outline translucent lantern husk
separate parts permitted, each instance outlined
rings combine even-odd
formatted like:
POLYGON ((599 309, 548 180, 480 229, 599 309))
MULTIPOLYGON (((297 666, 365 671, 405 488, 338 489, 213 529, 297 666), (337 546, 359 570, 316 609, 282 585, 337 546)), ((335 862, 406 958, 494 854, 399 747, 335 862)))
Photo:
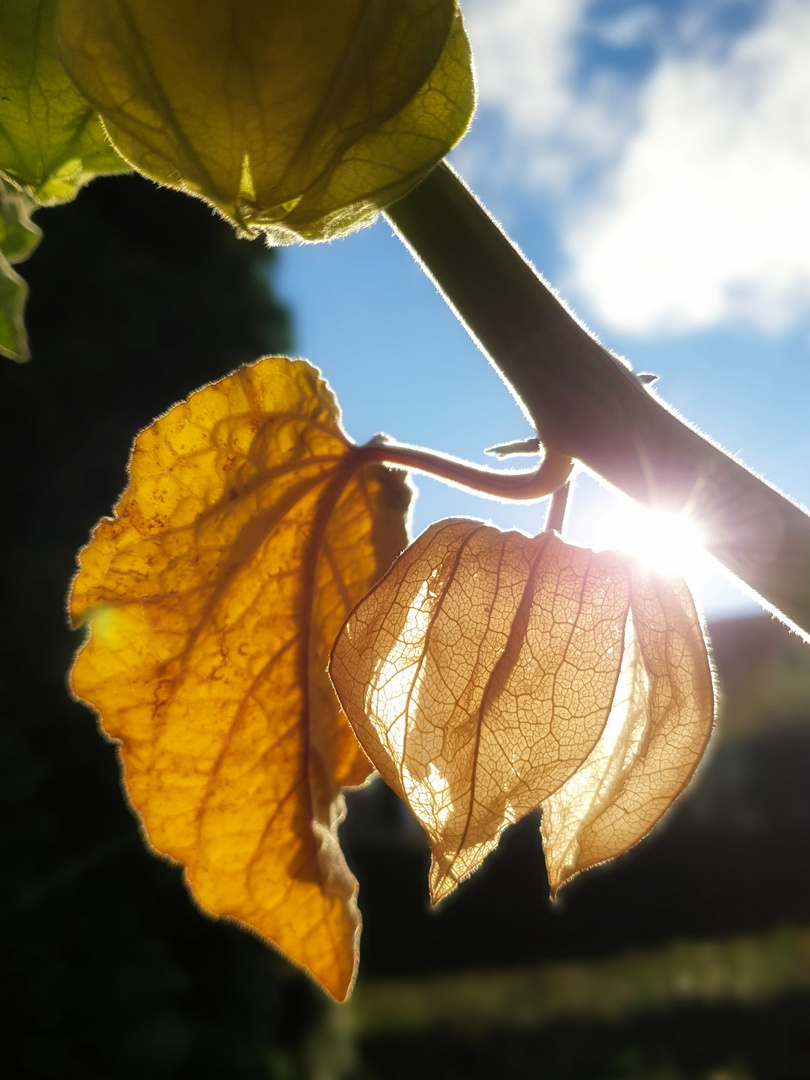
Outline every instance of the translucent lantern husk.
POLYGON ((264 0, 173 0, 169 5, 147 0, 60 0, 57 37, 59 54, 70 76, 101 116, 114 146, 135 168, 161 182, 206 198, 244 234, 264 233, 272 243, 331 239, 374 219, 379 210, 417 184, 464 133, 473 110, 474 91, 469 47, 455 0, 264 0))

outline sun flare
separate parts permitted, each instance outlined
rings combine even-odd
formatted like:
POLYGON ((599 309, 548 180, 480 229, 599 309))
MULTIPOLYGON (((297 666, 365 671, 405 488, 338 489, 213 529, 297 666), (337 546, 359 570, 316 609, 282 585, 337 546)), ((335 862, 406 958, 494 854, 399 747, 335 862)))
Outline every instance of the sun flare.
POLYGON ((705 564, 704 540, 699 527, 683 513, 649 510, 633 504, 627 504, 614 514, 599 523, 599 547, 615 549, 631 555, 658 573, 681 576, 689 580, 700 574, 705 564))

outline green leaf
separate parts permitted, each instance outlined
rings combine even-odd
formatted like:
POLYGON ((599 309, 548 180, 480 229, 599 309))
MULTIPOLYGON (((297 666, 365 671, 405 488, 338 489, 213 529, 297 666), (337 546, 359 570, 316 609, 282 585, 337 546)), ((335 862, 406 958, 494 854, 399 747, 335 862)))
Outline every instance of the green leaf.
POLYGON ((37 207, 36 202, 27 194, 11 186, 0 177, 0 254, 11 264, 24 260, 31 254, 41 238, 41 230, 31 219, 31 214, 37 207))
POLYGON ((30 192, 37 202, 47 205, 71 200, 82 185, 96 175, 128 171, 128 166, 110 146, 96 113, 71 83, 56 55, 54 45, 54 24, 57 0, 2 0, 0 10, 0 173, 16 185, 30 192))
POLYGON ((136 168, 157 180, 205 198, 247 235, 264 232, 273 243, 333 238, 371 221, 379 210, 417 184, 464 134, 475 102, 469 47, 455 0, 250 0, 175 0, 169 5, 149 0, 60 0, 57 25, 58 50, 68 72, 102 117, 114 145, 136 168))
POLYGON ((319 183, 311 188, 306 201, 293 209, 281 226, 277 238, 272 227, 265 228, 275 243, 285 243, 283 231, 292 228, 307 240, 325 240, 374 221, 379 211, 403 196, 421 181, 463 135, 470 121, 475 102, 470 48, 460 14, 456 11, 448 39, 436 66, 413 99, 392 119, 374 129, 354 146, 319 183))
POLYGON ((30 357, 23 318, 23 311, 28 289, 25 282, 12 268, 4 256, 0 255, 0 354, 18 361, 25 361, 30 357))
POLYGON ((0 176, 0 354, 19 361, 28 360, 29 352, 23 319, 23 311, 27 293, 27 286, 23 280, 12 268, 12 264, 26 259, 39 242, 41 231, 31 220, 31 212, 37 205, 30 196, 10 186, 0 176))

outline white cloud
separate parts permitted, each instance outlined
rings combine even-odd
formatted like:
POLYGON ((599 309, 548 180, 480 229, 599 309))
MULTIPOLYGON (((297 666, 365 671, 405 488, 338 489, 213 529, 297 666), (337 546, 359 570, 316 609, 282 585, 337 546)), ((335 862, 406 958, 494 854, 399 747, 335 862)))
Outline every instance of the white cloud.
POLYGON ((780 330, 808 312, 810 300, 810 5, 789 0, 775 4, 765 24, 738 41, 728 56, 719 62, 702 57, 664 60, 645 89, 641 124, 629 142, 607 189, 592 205, 569 214, 564 244, 572 262, 571 283, 603 320, 621 330, 638 333, 693 330, 741 319, 769 330, 780 330))
POLYGON ((590 0, 468 0, 464 7, 466 25, 475 51, 480 106, 500 110, 509 132, 508 160, 500 165, 520 169, 522 181, 562 192, 584 162, 610 153, 626 123, 626 109, 612 107, 621 83, 605 78, 585 96, 575 88, 574 70, 577 62, 576 35, 583 22, 590 0))
POLYGON ((662 37, 661 10, 642 3, 600 27, 589 21, 585 0, 501 0, 484 4, 478 1, 467 18, 478 60, 482 104, 502 108, 509 130, 522 140, 527 168, 520 179, 558 199, 562 245, 571 263, 565 291, 608 325, 628 333, 684 332, 742 320, 774 332, 804 318, 810 310, 810 3, 806 0, 771 0, 762 19, 751 29, 731 39, 705 21, 713 5, 688 8, 681 23, 662 37), (618 48, 638 40, 655 43, 659 60, 641 84, 612 75, 576 86, 575 72, 581 35, 589 33, 618 48), (565 181, 596 166, 596 181, 586 188, 565 181))
POLYGON ((534 133, 554 127, 560 114, 568 110, 570 94, 567 84, 572 52, 571 40, 580 22, 587 0, 569 0, 565 2, 538 3, 534 0, 471 0, 464 8, 466 25, 473 44, 477 67, 479 93, 483 103, 502 107, 515 126, 534 133))

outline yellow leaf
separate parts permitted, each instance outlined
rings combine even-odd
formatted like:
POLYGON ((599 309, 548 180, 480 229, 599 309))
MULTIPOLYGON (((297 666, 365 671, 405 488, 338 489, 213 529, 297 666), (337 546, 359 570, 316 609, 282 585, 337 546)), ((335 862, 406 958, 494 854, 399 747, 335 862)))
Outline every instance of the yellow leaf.
POLYGON ((115 147, 138 169, 157 180, 204 197, 247 234, 265 233, 273 243, 333 238, 374 219, 379 210, 414 187, 463 135, 475 104, 469 47, 455 0, 212 0, 107 0, 60 0, 58 29, 59 55, 78 88, 100 113, 115 147))
POLYGON ((409 492, 402 475, 378 466, 358 470, 358 451, 340 428, 337 403, 315 369, 302 361, 266 358, 194 393, 137 437, 130 464, 130 482, 111 519, 102 519, 82 554, 69 606, 74 623, 90 622, 90 633, 72 668, 72 691, 97 709, 106 734, 120 741, 126 788, 154 848, 183 864, 193 893, 205 910, 246 923, 311 973, 336 999, 346 998, 355 975, 359 929, 355 881, 341 854, 336 831, 343 809, 339 788, 364 783, 370 768, 339 708, 325 670, 331 644, 347 614, 406 543, 404 518, 409 492))
POLYGON ((576 870, 619 853, 643 835, 685 785, 705 747, 713 719, 712 683, 702 631, 685 586, 642 574, 618 554, 593 552, 569 545, 550 532, 533 538, 466 520, 449 520, 430 527, 397 561, 387 575, 349 617, 334 646, 329 672, 357 738, 387 783, 407 801, 428 834, 433 857, 429 886, 434 903, 449 893, 496 846, 503 829, 543 803, 545 812, 544 837, 553 890, 576 870))

